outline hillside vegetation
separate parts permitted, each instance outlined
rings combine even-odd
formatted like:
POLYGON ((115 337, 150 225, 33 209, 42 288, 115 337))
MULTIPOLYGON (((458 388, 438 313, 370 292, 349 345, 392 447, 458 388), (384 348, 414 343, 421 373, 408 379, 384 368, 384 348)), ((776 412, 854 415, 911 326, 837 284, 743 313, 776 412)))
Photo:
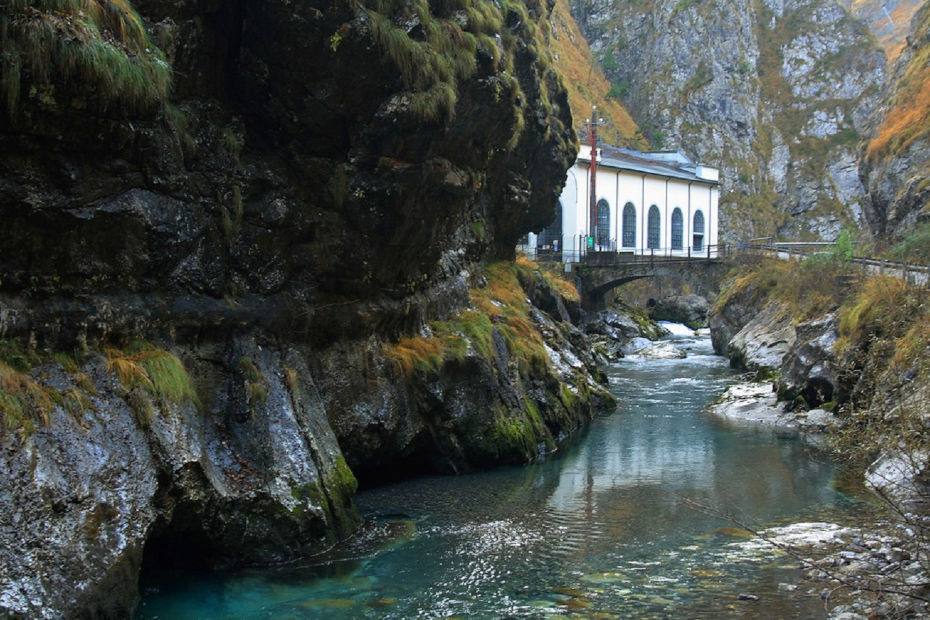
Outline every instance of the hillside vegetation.
POLYGON ((885 50, 889 64, 893 62, 906 46, 907 37, 911 30, 911 22, 914 15, 924 3, 924 0, 839 0, 841 4, 853 14, 867 23, 879 42, 885 50))
MULTIPOLYGON (((902 152, 917 140, 924 139, 930 134, 930 46, 924 40, 924 44, 916 48, 904 68, 890 103, 890 107, 875 136, 868 145, 867 154, 869 159, 902 152)), ((925 40, 930 29, 930 5, 926 6, 919 16, 915 32, 922 33, 925 40)))
POLYGON ((883 94, 884 101, 870 134, 861 151, 860 176, 867 180, 871 200, 865 214, 871 229, 880 240, 894 242, 907 238, 923 223, 930 222, 930 111, 930 4, 925 4, 913 21, 914 28, 903 51, 895 64, 892 77, 886 85, 883 94))
POLYGON ((562 76, 567 91, 575 130, 580 130, 586 118, 590 118, 593 105, 597 105, 599 115, 610 122, 599 131, 608 144, 647 149, 648 144, 636 123, 620 101, 622 90, 608 82, 601 67, 591 53, 588 45, 569 9, 568 0, 556 0, 550 19, 552 26, 550 35, 549 48, 553 63, 562 76))

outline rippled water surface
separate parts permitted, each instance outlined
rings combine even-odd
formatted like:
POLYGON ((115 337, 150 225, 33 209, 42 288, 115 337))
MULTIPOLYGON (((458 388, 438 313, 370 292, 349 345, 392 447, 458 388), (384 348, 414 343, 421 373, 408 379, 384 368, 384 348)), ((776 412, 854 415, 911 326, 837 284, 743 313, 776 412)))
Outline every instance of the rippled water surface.
POLYGON ((172 572, 144 575, 140 618, 262 618, 545 617, 568 614, 580 617, 823 617, 823 603, 803 586, 795 561, 767 552, 740 552, 733 524, 695 509, 690 501, 723 510, 759 527, 802 521, 845 519, 860 506, 831 487, 834 469, 795 441, 769 435, 727 430, 706 419, 702 409, 736 379, 724 359, 712 355, 707 338, 676 338, 675 343, 689 351, 687 359, 666 361, 624 360, 609 371, 612 390, 621 403, 615 413, 596 419, 580 444, 546 463, 463 476, 423 478, 360 493, 357 501, 368 523, 359 536, 325 559, 280 569, 219 574, 172 572), (739 594, 751 594, 760 600, 739 600, 739 594))

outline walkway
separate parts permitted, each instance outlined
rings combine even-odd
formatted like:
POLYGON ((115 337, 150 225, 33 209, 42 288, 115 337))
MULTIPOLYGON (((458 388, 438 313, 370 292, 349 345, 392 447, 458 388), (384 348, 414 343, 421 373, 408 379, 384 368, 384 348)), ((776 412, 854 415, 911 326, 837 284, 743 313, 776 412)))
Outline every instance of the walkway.
MULTIPOLYGON (((783 260, 800 260, 824 251, 835 246, 834 242, 775 242, 767 238, 751 240, 739 249, 743 251, 774 257, 783 260)), ((867 273, 879 275, 886 275, 900 279, 906 282, 922 286, 930 285, 930 266, 906 263, 868 257, 853 257, 850 262, 862 266, 867 273)))

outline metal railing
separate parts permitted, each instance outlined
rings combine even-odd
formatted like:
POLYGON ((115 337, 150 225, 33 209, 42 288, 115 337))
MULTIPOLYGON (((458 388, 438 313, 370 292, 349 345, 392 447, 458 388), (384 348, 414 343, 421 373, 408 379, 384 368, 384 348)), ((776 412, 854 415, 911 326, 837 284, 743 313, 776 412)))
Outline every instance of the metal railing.
MULTIPOLYGON (((800 260, 814 255, 823 253, 826 248, 835 247, 835 242, 777 242, 771 237, 763 237, 738 244, 737 251, 766 255, 785 260, 795 259, 800 260)), ((849 259, 851 263, 862 266, 869 272, 895 277, 910 283, 925 285, 930 285, 930 266, 924 265, 863 256, 854 256, 849 259)))
POLYGON ((722 259, 729 255, 730 247, 721 243, 720 245, 703 245, 699 248, 687 247, 679 248, 623 249, 615 250, 591 248, 585 248, 581 250, 572 250, 536 248, 534 255, 529 256, 540 262, 559 262, 608 267, 617 265, 646 264, 661 262, 692 262, 722 259))

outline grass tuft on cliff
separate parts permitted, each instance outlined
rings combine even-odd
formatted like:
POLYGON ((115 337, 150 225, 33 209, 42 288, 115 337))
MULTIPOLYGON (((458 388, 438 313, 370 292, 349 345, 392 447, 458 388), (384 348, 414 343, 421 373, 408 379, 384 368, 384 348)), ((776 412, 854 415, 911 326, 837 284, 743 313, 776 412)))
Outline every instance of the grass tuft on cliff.
POLYGON ((520 363, 531 367, 548 366, 548 356, 540 333, 530 315, 530 302, 517 274, 540 273, 553 289, 570 301, 580 299, 574 286, 555 275, 542 271, 537 264, 521 257, 516 262, 500 261, 485 267, 486 286, 471 290, 472 307, 462 310, 447 320, 430 322, 428 333, 405 337, 387 347, 386 354, 401 375, 410 377, 418 370, 424 371, 437 370, 446 360, 463 359, 471 350, 489 361, 495 356, 494 341, 495 331, 502 337, 507 347, 507 352, 520 363))
POLYGON ((40 355, 35 350, 22 348, 14 342, 0 339, 0 421, 5 431, 18 433, 23 441, 29 437, 39 425, 49 427, 50 417, 56 406, 60 407, 80 421, 80 414, 87 409, 95 409, 89 396, 97 394, 90 377, 80 372, 74 357, 61 353, 40 355), (42 383, 42 372, 36 376, 34 369, 44 364, 57 365, 70 375, 74 384, 63 391, 42 383))
POLYGON ((104 351, 107 358, 107 370, 115 375, 127 393, 126 398, 143 422, 150 420, 152 412, 146 395, 152 398, 163 408, 169 403, 177 403, 191 402, 199 407, 199 399, 190 377, 180 359, 168 351, 157 349, 148 343, 134 342, 126 352, 115 348, 108 348, 104 351))
MULTIPOLYGON (((439 2, 424 0, 366 0, 362 5, 374 41, 386 61, 399 75, 405 90, 397 97, 398 108, 407 110, 415 120, 428 123, 443 123, 453 118, 460 93, 459 84, 473 77, 479 69, 491 77, 497 101, 507 96, 511 104, 515 130, 508 144, 511 150, 519 142, 524 122, 521 110, 527 98, 520 81, 514 75, 514 61, 517 54, 530 55, 543 73, 551 62, 545 40, 546 30, 537 25, 547 11, 538 0, 502 0, 493 3, 476 0, 446 0, 439 2)), ((547 111, 551 109, 546 92, 546 80, 542 79, 535 85, 541 92, 535 93, 547 111)))
POLYGON ((0 87, 9 116, 16 116, 25 97, 47 107, 55 107, 60 88, 95 101, 102 110, 117 108, 130 113, 149 110, 167 99, 171 87, 172 71, 163 54, 152 42, 138 13, 128 0, 7 0, 0 16, 0 87))
POLYGON ((0 411, 6 431, 19 432, 23 440, 34 432, 37 424, 48 426, 50 413, 54 409, 53 388, 48 388, 39 384, 26 373, 15 369, 0 361, 0 411))
POLYGON ((714 311, 718 312, 736 296, 745 294, 752 298, 776 301, 789 308, 797 323, 838 309, 854 291, 850 287, 850 280, 860 277, 858 269, 839 252, 829 252, 819 255, 815 255, 803 261, 785 261, 774 259, 765 259, 755 264, 737 269, 731 276, 731 284, 718 296, 714 311))
POLYGON ((926 303, 923 291, 896 278, 888 276, 878 276, 869 279, 846 306, 841 311, 839 328, 840 336, 836 346, 838 352, 843 352, 852 347, 868 345, 873 342, 887 340, 892 343, 891 365, 904 368, 914 364, 922 358, 930 345, 930 308, 926 303))
POLYGON ((927 222, 910 229, 902 240, 890 248, 888 252, 889 257, 895 260, 910 263, 917 263, 925 265, 930 265, 930 222, 927 222))

